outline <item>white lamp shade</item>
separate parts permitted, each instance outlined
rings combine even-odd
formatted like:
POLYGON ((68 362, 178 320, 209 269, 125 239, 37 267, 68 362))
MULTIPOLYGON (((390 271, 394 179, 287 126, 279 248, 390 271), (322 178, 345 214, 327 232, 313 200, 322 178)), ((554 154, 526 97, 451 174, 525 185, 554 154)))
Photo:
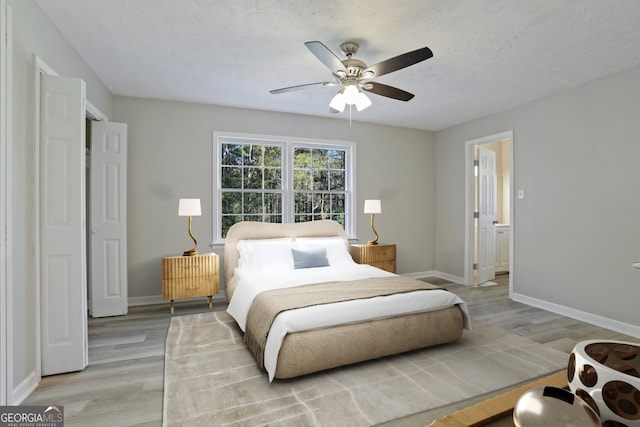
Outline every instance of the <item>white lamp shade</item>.
POLYGON ((365 200, 364 209, 364 213, 373 214, 377 214, 381 213, 381 201, 379 200, 365 200))
POLYGON ((345 86, 343 93, 346 104, 352 105, 356 104, 358 97, 359 93, 360 93, 358 89, 355 85, 349 85, 345 86))
POLYGON ((367 108, 372 105, 371 101, 364 93, 360 92, 357 96, 356 103, 356 107, 357 111, 361 111, 367 108))
POLYGON ((341 91, 336 94, 330 103, 330 108, 338 112, 343 112, 346 104, 344 97, 344 96, 341 91))
POLYGON ((201 216, 201 208, 200 199, 179 199, 179 207, 178 216, 201 216))

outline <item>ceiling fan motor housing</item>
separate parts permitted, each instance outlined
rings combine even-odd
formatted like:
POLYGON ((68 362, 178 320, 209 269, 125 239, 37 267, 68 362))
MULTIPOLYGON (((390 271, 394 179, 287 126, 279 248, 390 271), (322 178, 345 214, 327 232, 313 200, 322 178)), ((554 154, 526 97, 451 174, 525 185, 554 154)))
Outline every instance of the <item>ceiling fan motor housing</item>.
POLYGON ((362 61, 358 59, 353 58, 352 55, 356 54, 359 48, 358 43, 352 42, 345 42, 340 45, 342 50, 347 57, 347 59, 341 61, 345 67, 347 71, 346 76, 337 75, 340 78, 348 77, 361 78, 370 78, 374 76, 369 76, 365 77, 361 74, 368 66, 362 61))
POLYGON ((362 71, 366 68, 366 64, 362 61, 357 59, 349 58, 342 61, 347 70, 347 76, 356 77, 360 77, 362 71))

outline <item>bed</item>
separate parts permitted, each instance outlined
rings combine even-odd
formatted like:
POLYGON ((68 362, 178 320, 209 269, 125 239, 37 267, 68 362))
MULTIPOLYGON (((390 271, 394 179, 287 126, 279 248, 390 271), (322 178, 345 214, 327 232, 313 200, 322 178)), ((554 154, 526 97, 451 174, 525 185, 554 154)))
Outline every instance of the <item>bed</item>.
POLYGON ((368 265, 355 264, 348 252, 348 239, 340 224, 334 221, 323 220, 305 223, 283 224, 252 222, 240 222, 231 227, 227 233, 224 251, 225 294, 228 304, 227 312, 234 318, 244 333, 245 341, 256 357, 258 365, 266 370, 270 380, 291 378, 346 365, 458 340, 464 329, 470 329, 470 320, 464 301, 455 295, 428 283, 384 271, 368 265))

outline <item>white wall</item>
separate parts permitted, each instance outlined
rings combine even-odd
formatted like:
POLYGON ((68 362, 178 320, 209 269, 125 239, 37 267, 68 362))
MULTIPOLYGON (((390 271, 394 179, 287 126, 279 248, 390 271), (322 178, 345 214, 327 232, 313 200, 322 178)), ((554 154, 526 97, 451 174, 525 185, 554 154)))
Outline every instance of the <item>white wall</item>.
MULTIPOLYGON (((199 244, 199 252, 206 251, 213 235, 213 193, 216 186, 213 164, 213 131, 221 131, 355 141, 357 166, 357 235, 364 242, 372 237, 368 215, 361 213, 365 198, 378 198, 382 200, 382 214, 376 216, 376 228, 382 242, 397 243, 398 271, 402 273, 430 270, 434 267, 435 215, 433 202, 435 195, 435 148, 432 132, 353 122, 351 127, 348 121, 216 106, 115 96, 113 102, 114 120, 128 123, 129 136, 128 205, 128 239, 129 297, 136 303, 161 294, 161 256, 179 253, 191 247, 192 243, 187 233, 186 219, 177 217, 177 200, 182 197, 202 198, 203 215, 193 219, 192 227, 199 244)), ((215 251, 221 254, 223 249, 216 246, 215 251)))
POLYGON ((12 131, 14 136, 9 143, 12 156, 9 162, 11 166, 12 200, 8 201, 12 214, 11 235, 13 245, 9 260, 12 270, 12 283, 8 283, 12 297, 11 341, 9 345, 11 372, 8 402, 19 403, 37 385, 40 363, 37 357, 37 292, 34 260, 35 222, 33 209, 34 197, 34 78, 32 56, 37 55, 60 74, 82 78, 86 81, 89 100, 106 114, 111 114, 111 94, 31 0, 10 0, 6 3, 13 9, 13 97, 10 101, 13 113, 12 131))
POLYGON ((630 266, 640 258, 640 200, 638 196, 640 148, 640 66, 528 104, 515 109, 463 124, 438 132, 436 138, 437 195, 436 199, 437 217, 436 269, 457 276, 464 276, 464 144, 466 140, 514 129, 514 190, 525 189, 525 200, 515 200, 514 287, 515 296, 532 303, 601 323, 640 337, 640 312, 637 307, 640 296, 640 271, 630 266))

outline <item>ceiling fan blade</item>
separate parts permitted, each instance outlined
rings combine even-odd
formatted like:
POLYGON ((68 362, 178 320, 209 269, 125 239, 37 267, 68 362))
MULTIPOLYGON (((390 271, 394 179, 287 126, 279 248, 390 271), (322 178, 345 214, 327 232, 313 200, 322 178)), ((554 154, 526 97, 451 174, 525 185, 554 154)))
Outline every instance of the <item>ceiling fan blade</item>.
POLYGON ((378 77, 409 66, 433 57, 433 52, 427 47, 426 47, 399 55, 373 65, 364 70, 363 74, 369 72, 373 72, 373 77, 378 77))
POLYGON ((339 83, 335 82, 318 82, 314 83, 299 85, 272 90, 269 92, 272 94, 277 94, 294 91, 312 88, 319 87, 328 87, 335 86, 339 83))
POLYGON ((362 89, 375 94, 403 101, 407 101, 411 100, 415 95, 398 88, 391 86, 379 83, 373 82, 369 82, 363 85, 362 84, 362 89))
POLYGON ((304 43, 308 49, 326 66, 335 74, 339 71, 345 73, 347 72, 346 68, 340 59, 328 48, 322 43, 318 41, 309 41, 304 43))

